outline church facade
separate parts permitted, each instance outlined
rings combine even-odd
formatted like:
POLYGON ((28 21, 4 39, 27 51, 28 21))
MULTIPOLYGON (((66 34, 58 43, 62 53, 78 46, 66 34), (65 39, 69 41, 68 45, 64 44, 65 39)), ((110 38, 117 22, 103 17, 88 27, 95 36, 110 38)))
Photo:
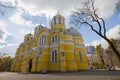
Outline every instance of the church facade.
POLYGON ((84 70, 88 69, 88 64, 85 49, 84 43, 81 35, 77 30, 72 27, 66 29, 65 24, 65 19, 62 15, 58 14, 52 18, 51 22, 51 27, 50 29, 41 25, 39 25, 36 27, 35 28, 34 35, 30 34, 25 35, 24 40, 19 46, 16 51, 15 57, 12 63, 11 67, 11 71, 16 72, 44 72, 42 71, 51 72, 64 72, 75 71, 84 70))

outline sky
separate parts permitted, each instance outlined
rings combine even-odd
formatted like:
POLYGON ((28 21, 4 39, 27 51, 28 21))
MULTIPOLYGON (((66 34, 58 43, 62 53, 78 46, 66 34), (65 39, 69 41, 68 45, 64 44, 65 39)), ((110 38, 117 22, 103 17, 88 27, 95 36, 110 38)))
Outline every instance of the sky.
MULTIPOLYGON (((6 53, 10 55, 14 55, 16 51, 16 49, 23 40, 24 39, 24 35, 30 33, 30 30, 33 34, 34 33, 34 29, 37 25, 41 24, 49 28, 49 23, 53 16, 57 14, 59 9, 60 14, 64 16, 66 19, 66 28, 69 28, 70 26, 69 24, 70 20, 70 16, 75 9, 75 7, 79 7, 81 6, 83 1, 81 0, 0 0, 0 5, 2 5, 11 6, 15 8, 8 8, 0 6, 0 52, 2 52, 6 53)), ((120 39, 120 13, 115 13, 115 6, 118 1, 119 0, 96 0, 95 5, 98 9, 98 12, 101 17, 105 20, 106 24, 107 32, 107 36, 110 38, 120 39)), ((103 39, 93 32, 88 27, 82 26, 79 28, 75 27, 82 35, 84 42, 86 46, 90 45, 94 45, 95 46, 98 44, 102 44, 102 47, 107 48, 107 43, 103 39)))

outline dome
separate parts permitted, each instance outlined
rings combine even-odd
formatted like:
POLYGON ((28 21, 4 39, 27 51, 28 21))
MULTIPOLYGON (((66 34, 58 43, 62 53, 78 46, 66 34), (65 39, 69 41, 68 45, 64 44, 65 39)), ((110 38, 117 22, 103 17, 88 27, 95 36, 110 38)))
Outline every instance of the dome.
POLYGON ((51 21, 51 27, 56 26, 54 25, 60 24, 65 25, 65 18, 61 15, 59 13, 53 17, 51 21))
POLYGON ((35 30, 34 34, 35 36, 42 27, 43 29, 43 26, 41 24, 39 25, 36 27, 35 26, 35 30))
POLYGON ((39 25, 34 28, 40 29, 44 27, 45 26, 42 26, 41 24, 39 25))
POLYGON ((28 34, 24 35, 26 36, 34 36, 30 33, 28 34))
POLYGON ((41 25, 36 26, 34 30, 35 30, 34 33, 35 36, 40 30, 44 28, 48 29, 49 28, 42 26, 44 25, 39 24, 41 25))
POLYGON ((53 19, 59 17, 59 18, 63 18, 65 17, 59 14, 58 14, 54 16, 53 19))
POLYGON ((80 33, 81 32, 79 32, 75 29, 72 27, 70 28, 65 30, 64 34, 66 34, 76 36, 81 36, 82 37, 80 33))

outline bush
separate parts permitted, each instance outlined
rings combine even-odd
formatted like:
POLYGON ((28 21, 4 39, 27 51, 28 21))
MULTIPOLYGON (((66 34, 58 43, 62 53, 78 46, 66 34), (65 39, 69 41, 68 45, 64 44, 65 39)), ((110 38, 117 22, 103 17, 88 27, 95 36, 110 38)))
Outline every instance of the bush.
POLYGON ((95 62, 94 64, 93 62, 93 67, 98 68, 102 68, 102 63, 100 62, 95 62))

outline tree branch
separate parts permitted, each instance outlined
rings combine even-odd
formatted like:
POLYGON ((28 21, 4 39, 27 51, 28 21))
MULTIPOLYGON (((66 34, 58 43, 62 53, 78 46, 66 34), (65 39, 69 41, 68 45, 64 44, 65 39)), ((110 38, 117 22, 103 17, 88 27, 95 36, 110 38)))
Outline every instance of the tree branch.
POLYGON ((0 6, 6 8, 15 8, 17 7, 13 6, 4 5, 1 3, 0 2, 0 6))
POLYGON ((106 36, 106 29, 105 22, 103 18, 99 17, 99 15, 97 15, 96 10, 98 9, 95 9, 95 5, 93 4, 95 4, 95 0, 87 0, 87 3, 86 1, 82 8, 81 10, 80 8, 76 10, 79 10, 73 13, 74 15, 73 19, 74 18, 73 22, 77 23, 75 24, 81 26, 83 24, 87 24, 91 29, 93 31, 108 42, 112 49, 120 60, 120 54, 117 50, 114 45, 106 36), (96 30, 95 25, 91 24, 93 23, 96 22, 98 26, 96 27, 98 27, 96 30))
POLYGON ((97 23, 99 27, 99 33, 102 34, 102 27, 97 17, 97 16, 94 4, 95 0, 91 0, 92 5, 93 15, 94 15, 96 20, 95 20, 97 23))
POLYGON ((18 7, 12 6, 11 6, 3 4, 0 2, 0 11, 1 15, 7 16, 5 15, 5 11, 3 10, 10 9, 16 9, 18 7))

